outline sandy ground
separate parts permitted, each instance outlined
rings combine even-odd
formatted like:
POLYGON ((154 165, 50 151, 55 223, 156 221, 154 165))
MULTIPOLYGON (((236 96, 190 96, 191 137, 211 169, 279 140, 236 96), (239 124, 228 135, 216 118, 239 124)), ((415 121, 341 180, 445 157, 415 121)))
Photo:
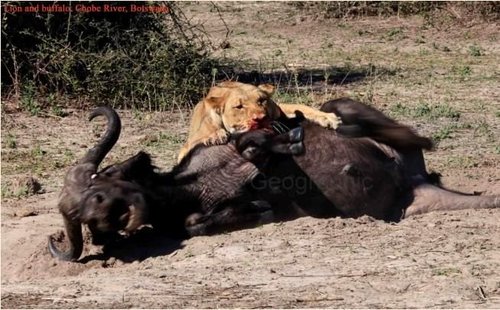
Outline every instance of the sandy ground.
MULTIPOLYGON (((39 179, 46 193, 20 198, 5 199, 2 206, 2 306, 8 308, 24 307, 49 308, 103 307, 108 308, 151 307, 302 307, 465 307, 498 308, 500 303, 500 210, 489 210, 434 213, 416 217, 397 224, 389 224, 366 217, 358 219, 326 219, 303 218, 290 222, 269 224, 258 228, 209 237, 199 237, 188 240, 174 240, 144 233, 127 242, 115 245, 103 255, 101 249, 87 244, 80 263, 59 262, 50 257, 46 249, 47 236, 62 229, 62 221, 57 212, 57 197, 65 168, 47 172, 47 179, 39 179)), ((53 132, 50 145, 64 147, 64 143, 73 139, 80 145, 91 145, 96 136, 90 133, 102 127, 88 125, 83 113, 79 112, 62 119, 37 118, 18 113, 7 116, 20 130, 10 130, 19 135, 18 150, 53 132)), ((183 127, 175 113, 147 115, 148 123, 159 124, 141 128, 145 122, 134 119, 130 112, 123 112, 124 131, 111 160, 121 159, 142 148, 158 155, 159 150, 142 146, 156 126, 183 127)), ((498 181, 479 178, 476 189, 499 195, 498 181)), ((155 161, 165 168, 171 165, 174 153, 162 157, 156 156, 155 161)), ((47 147, 46 159, 58 160, 56 152, 47 147)), ((467 169, 468 174, 480 175, 485 169, 467 169)), ((76 147, 75 159, 82 155, 86 148, 76 147)), ((461 183, 461 179, 445 178, 446 183, 461 183)), ((489 173, 498 176, 497 171, 490 168, 489 173)))
MULTIPOLYGON (((389 224, 364 217, 357 219, 321 219, 307 218, 209 237, 198 237, 187 240, 173 240, 145 231, 128 241, 115 245, 103 254, 102 249, 87 244, 79 263, 59 262, 50 257, 46 249, 47 236, 62 230, 62 220, 55 206, 65 171, 94 143, 103 126, 103 122, 87 123, 86 112, 68 110, 68 117, 37 117, 22 113, 6 113, 3 109, 2 116, 1 304, 3 308, 185 308, 307 308, 311 307, 348 308, 500 308, 500 210, 488 210, 433 213, 412 218, 397 224, 389 224), (31 193, 25 181, 32 176, 41 184, 41 190, 31 193)), ((447 64, 464 51, 459 50, 424 66, 425 54, 418 65, 410 62, 402 51, 415 51, 413 36, 399 40, 401 57, 393 63, 404 68, 397 78, 376 78, 372 84, 364 81, 347 85, 333 85, 335 95, 373 91, 373 104, 385 111, 390 111, 392 99, 409 104, 420 98, 440 100, 446 97, 461 114, 461 122, 483 121, 488 127, 485 135, 475 127, 459 128, 434 151, 426 154, 428 166, 442 173, 445 185, 464 191, 500 195, 500 156, 496 148, 500 134, 499 93, 491 86, 498 83, 498 44, 480 30, 488 30, 491 24, 466 30, 483 34, 474 38, 486 51, 484 58, 471 60, 472 75, 469 81, 448 80, 447 64), (446 72, 435 75, 432 83, 417 84, 419 77, 436 70, 446 72), (491 67, 497 79, 481 73, 491 67), (433 97, 428 96, 430 84, 433 97)), ((188 112, 143 113, 120 111, 123 121, 122 137, 105 161, 112 162, 123 159, 143 149, 153 154, 156 165, 167 168, 172 166, 177 150, 186 136, 188 112)), ((247 12, 248 7, 221 10, 224 16, 265 16, 270 37, 264 39, 269 47, 286 39, 288 34, 294 35, 289 59, 300 58, 294 51, 311 51, 297 42, 316 28, 319 35, 327 35, 325 22, 288 17, 289 27, 278 27, 277 20, 289 9, 274 10, 267 4, 259 11, 247 12)), ((336 26, 335 45, 353 49, 353 57, 376 54, 360 47, 363 41, 377 37, 399 22, 376 19, 342 23, 349 27, 336 26), (371 38, 348 37, 347 31, 355 33, 371 24, 371 38)), ((250 29, 263 31, 246 21, 238 24, 228 17, 227 24, 236 29, 231 42, 235 48, 226 52, 239 54, 252 37, 250 29), (246 28, 249 33, 245 39, 237 27, 246 28)), ((448 120, 413 119, 404 114, 394 116, 417 127, 421 133, 431 134, 448 120)), ((451 29, 448 37, 435 29, 425 33, 430 46, 431 39, 452 47, 470 43, 458 40, 458 30, 451 29)), ((217 39, 224 35, 224 28, 215 22, 206 25, 217 39)), ((402 20, 401 26, 412 31, 418 28, 420 22, 402 20)), ((194 7, 190 13, 202 20, 209 11, 194 7)), ((385 41, 386 53, 398 54, 390 46, 394 41, 385 41)), ((376 64, 387 65, 391 61, 382 57, 376 64)))

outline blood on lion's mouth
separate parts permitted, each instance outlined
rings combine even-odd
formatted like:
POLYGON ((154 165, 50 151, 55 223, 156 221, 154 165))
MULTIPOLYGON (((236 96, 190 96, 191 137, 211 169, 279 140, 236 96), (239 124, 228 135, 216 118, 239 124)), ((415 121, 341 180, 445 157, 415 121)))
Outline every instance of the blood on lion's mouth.
POLYGON ((249 130, 262 129, 267 129, 271 128, 271 121, 268 117, 258 120, 254 120, 249 122, 249 130))
POLYGON ((249 125, 249 130, 255 130, 260 128, 260 124, 257 122, 251 122, 249 125))

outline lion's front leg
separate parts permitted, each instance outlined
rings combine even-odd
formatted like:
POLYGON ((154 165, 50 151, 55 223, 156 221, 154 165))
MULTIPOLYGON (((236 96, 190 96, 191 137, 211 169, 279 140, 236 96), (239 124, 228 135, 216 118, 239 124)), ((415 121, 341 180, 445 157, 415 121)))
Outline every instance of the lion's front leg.
POLYGON ((200 137, 196 137, 193 139, 189 139, 182 147, 180 151, 178 156, 177 161, 180 162, 192 148, 199 144, 203 144, 208 146, 211 145, 216 145, 227 144, 229 137, 229 133, 224 129, 219 129, 207 135, 200 137))
POLYGON ((324 112, 302 104, 278 104, 281 109, 285 114, 288 117, 292 118, 296 116, 294 111, 299 111, 303 114, 305 118, 323 127, 335 129, 341 124, 341 120, 336 114, 324 112))
POLYGON ((208 137, 203 140, 206 140, 201 142, 205 144, 206 145, 218 145, 225 144, 227 143, 229 138, 229 134, 227 130, 224 128, 220 128, 222 129, 219 129, 208 137))

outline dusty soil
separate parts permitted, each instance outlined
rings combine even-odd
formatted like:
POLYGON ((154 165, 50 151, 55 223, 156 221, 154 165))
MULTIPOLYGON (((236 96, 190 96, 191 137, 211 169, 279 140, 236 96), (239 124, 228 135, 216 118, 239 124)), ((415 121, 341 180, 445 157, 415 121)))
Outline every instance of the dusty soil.
MULTIPOLYGON (((103 126, 103 122, 87 123, 85 111, 66 110, 69 116, 34 116, 2 109, 2 169, 1 288, 2 308, 185 308, 265 308, 341 307, 346 308, 428 308, 500 308, 500 210, 440 212, 415 217, 396 224, 385 223, 366 217, 355 219, 321 219, 307 218, 209 237, 198 237, 187 240, 172 240, 146 231, 104 250, 87 244, 80 263, 65 263, 52 259, 46 249, 47 236, 63 229, 56 205, 65 171, 94 143, 103 126)), ((284 52, 278 57, 318 68, 325 63, 341 66, 348 56, 354 67, 368 63, 397 69, 397 75, 369 76, 358 82, 333 84, 328 90, 328 96, 356 95, 404 122, 412 124, 423 134, 431 135, 447 127, 436 150, 425 154, 429 167, 442 173, 445 186, 464 191, 500 195, 500 116, 498 82, 498 30, 491 32, 491 24, 452 28, 445 32, 433 26, 423 31, 420 19, 376 19, 325 21, 306 15, 303 20, 284 4, 261 3, 257 6, 239 3, 222 7, 221 13, 234 32, 229 38, 232 48, 222 52, 249 60, 267 59, 279 47, 284 52), (432 119, 404 113, 394 108, 396 103, 417 108, 422 100, 431 105, 444 102, 461 114, 458 122, 443 115, 432 119), (466 53, 470 43, 483 48, 484 56, 474 58, 466 53), (470 70, 464 77, 450 68, 451 64, 467 65, 470 70), (387 30, 401 28, 406 37, 387 39, 387 30), (338 48, 335 54, 324 54, 323 41, 330 41, 338 48), (432 49, 432 42, 448 46, 449 52, 432 49), (415 43, 415 37, 424 35, 426 43, 415 43)), ((123 121, 122 137, 106 159, 107 163, 123 159, 143 149, 153 154, 156 164, 166 169, 172 166, 176 153, 186 136, 189 112, 143 113, 120 111, 123 121)), ((225 38, 224 26, 202 5, 194 5, 186 12, 199 20, 205 20, 207 29, 217 41, 225 38)))

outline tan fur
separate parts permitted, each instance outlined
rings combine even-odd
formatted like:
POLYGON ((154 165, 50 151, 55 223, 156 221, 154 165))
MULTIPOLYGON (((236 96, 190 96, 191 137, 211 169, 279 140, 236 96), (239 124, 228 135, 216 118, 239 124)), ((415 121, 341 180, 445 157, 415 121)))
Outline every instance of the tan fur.
POLYGON ((226 143, 230 133, 245 132, 253 129, 257 122, 267 116, 270 119, 276 119, 283 114, 291 117, 295 116, 295 111, 301 111, 306 118, 326 128, 336 128, 340 122, 339 118, 333 113, 326 113, 304 105, 296 104, 287 104, 279 105, 270 99, 276 88, 270 84, 263 84, 258 86, 230 81, 226 81, 210 89, 206 97, 195 106, 193 113, 187 141, 181 149, 178 158, 178 162, 197 144, 213 145, 226 143))

